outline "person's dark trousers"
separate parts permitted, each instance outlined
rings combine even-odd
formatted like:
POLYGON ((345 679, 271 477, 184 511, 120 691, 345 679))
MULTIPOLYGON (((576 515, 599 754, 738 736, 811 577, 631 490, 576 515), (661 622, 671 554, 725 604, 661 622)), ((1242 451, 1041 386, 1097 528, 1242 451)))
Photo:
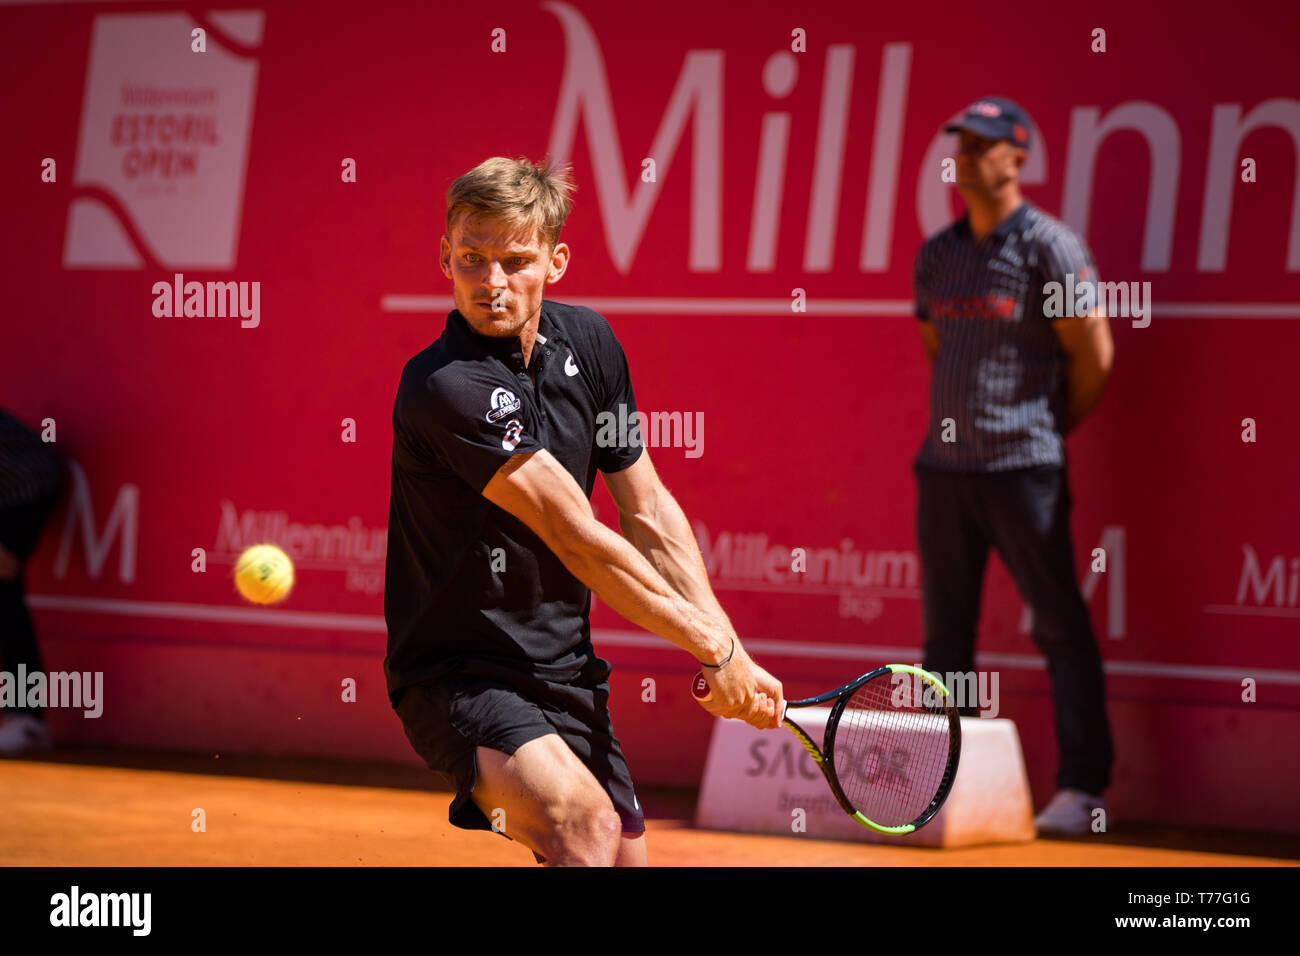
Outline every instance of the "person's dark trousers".
POLYGON ((917 465, 913 466, 918 483, 917 533, 922 573, 925 670, 942 673, 975 671, 974 650, 984 574, 990 546, 996 549, 1034 615, 1033 639, 1045 657, 1054 700, 1060 763, 1056 786, 1099 795, 1109 785, 1114 749, 1105 707, 1105 685, 1098 646, 1077 581, 1069 523, 1071 500, 1065 468, 1049 466, 990 473, 954 472, 917 465))
MULTIPOLYGON (((24 665, 27 674, 43 670, 43 665, 30 615, 25 603, 23 585, 25 569, 21 569, 14 580, 0 580, 0 668, 14 675, 13 680, 17 679, 19 665, 24 665)), ((17 707, 0 707, 0 718, 23 714, 44 720, 43 708, 17 707)), ((18 688, 19 695, 23 694, 24 688, 18 688)))
MULTIPOLYGON (((25 602, 24 587, 26 564, 37 544, 42 529, 58 502, 59 491, 56 487, 42 500, 0 510, 0 541, 19 558, 19 571, 13 580, 0 580, 0 668, 16 676, 20 664, 25 666, 26 674, 44 670, 32 620, 25 602)), ((19 707, 0 708, 0 717, 24 714, 45 720, 44 708, 19 707)))

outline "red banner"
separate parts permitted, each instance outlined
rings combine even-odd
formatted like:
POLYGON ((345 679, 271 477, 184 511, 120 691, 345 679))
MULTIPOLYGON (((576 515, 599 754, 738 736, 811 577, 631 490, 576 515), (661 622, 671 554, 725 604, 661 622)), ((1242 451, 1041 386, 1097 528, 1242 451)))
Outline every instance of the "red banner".
MULTIPOLYGON (((1127 817, 1296 829, 1300 757, 1277 744, 1300 733, 1300 524, 1293 500, 1300 464, 1292 363, 1300 345, 1300 99, 1292 53, 1300 16, 1290 4, 1255 6, 1248 17, 1136 11, 1120 2, 1062 14, 1040 4, 934 12, 670 3, 644 12, 555 0, 476 12, 379 1, 341 15, 306 2, 195 16, 150 5, 42 6, 0 10, 9 148, 0 155, 7 218, 0 240, 9 278, 0 401, 34 425, 51 421, 74 481, 27 576, 48 667, 105 671, 105 717, 63 721, 64 735, 142 745, 281 749, 413 759, 384 700, 382 595, 393 394, 403 362, 441 333, 451 294, 435 263, 450 181, 492 154, 572 160, 578 189, 564 235, 574 259, 550 298, 588 305, 608 316, 628 355, 640 408, 658 416, 651 455, 695 527, 716 591, 752 652, 795 689, 812 692, 883 661, 919 662, 920 614, 911 463, 925 429, 929 374, 910 307, 913 254, 961 208, 943 166, 956 147, 940 127, 982 93, 1015 97, 1035 121, 1025 195, 1087 237, 1104 280, 1150 284, 1150 316, 1111 319, 1118 355, 1104 401, 1069 443, 1076 559, 1107 669, 1117 752, 1114 806, 1127 817), (229 577, 238 552, 272 540, 294 557, 299 583, 286 605, 262 610, 241 602, 229 577), (344 679, 357 680, 358 703, 340 699, 344 679)), ((615 662, 615 719, 639 781, 697 783, 708 722, 685 693, 692 660, 596 604, 597 648, 615 662)), ((1037 794, 1049 792, 1055 760, 1047 679, 1010 577, 995 563, 987 581, 978 665, 1000 675, 1001 715, 1018 719, 1037 794)), ((613 503, 598 490, 597 514, 614 525, 613 503)))

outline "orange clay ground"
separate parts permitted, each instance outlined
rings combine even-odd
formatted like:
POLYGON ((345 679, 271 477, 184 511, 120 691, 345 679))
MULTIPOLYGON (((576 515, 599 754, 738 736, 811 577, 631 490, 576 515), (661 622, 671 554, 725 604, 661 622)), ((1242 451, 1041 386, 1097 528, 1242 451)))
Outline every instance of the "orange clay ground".
MULTIPOLYGON (((329 866, 534 866, 531 852, 497 835, 460 831, 446 823, 450 794, 436 790, 436 777, 421 768, 283 758, 223 756, 104 750, 62 750, 32 759, 0 761, 0 866, 172 866, 176 865, 329 866), (193 809, 206 811, 206 833, 191 832, 193 809)), ((652 865, 837 866, 1189 866, 1298 865, 1300 837, 1116 825, 1108 834, 1074 840, 1041 839, 1028 844, 946 850, 840 843, 793 836, 760 836, 699 830, 692 827, 693 792, 646 789, 638 791, 648 819, 648 852, 652 865)))

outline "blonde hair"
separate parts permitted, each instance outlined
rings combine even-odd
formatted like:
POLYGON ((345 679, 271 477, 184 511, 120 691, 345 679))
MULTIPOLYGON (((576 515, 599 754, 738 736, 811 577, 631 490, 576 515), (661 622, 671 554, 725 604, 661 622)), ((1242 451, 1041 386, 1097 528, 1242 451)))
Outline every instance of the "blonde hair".
POLYGON ((537 165, 525 158, 513 159, 499 156, 487 159, 455 180, 447 193, 447 234, 451 236, 455 225, 463 214, 486 216, 542 239, 552 251, 558 243, 561 230, 571 210, 570 194, 574 191, 569 164, 559 165, 547 159, 537 165))

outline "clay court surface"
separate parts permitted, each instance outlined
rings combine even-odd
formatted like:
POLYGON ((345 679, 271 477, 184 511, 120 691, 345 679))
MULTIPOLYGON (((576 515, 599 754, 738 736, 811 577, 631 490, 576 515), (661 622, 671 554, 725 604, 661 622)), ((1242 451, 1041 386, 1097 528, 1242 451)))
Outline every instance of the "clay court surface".
MULTIPOLYGON (((0 866, 535 866, 530 851, 497 835, 456 830, 445 820, 450 794, 437 790, 436 778, 421 768, 290 759, 96 750, 63 750, 34 759, 0 760, 0 866), (191 832, 192 810, 206 811, 206 833, 191 832)), ((648 849, 651 865, 824 866, 1293 866, 1300 862, 1300 836, 1179 830, 1116 823, 1108 834, 1074 840, 1044 839, 1021 845, 951 849, 857 845, 798 836, 776 837, 697 830, 691 824, 695 795, 691 791, 638 790, 648 818, 648 849)))

